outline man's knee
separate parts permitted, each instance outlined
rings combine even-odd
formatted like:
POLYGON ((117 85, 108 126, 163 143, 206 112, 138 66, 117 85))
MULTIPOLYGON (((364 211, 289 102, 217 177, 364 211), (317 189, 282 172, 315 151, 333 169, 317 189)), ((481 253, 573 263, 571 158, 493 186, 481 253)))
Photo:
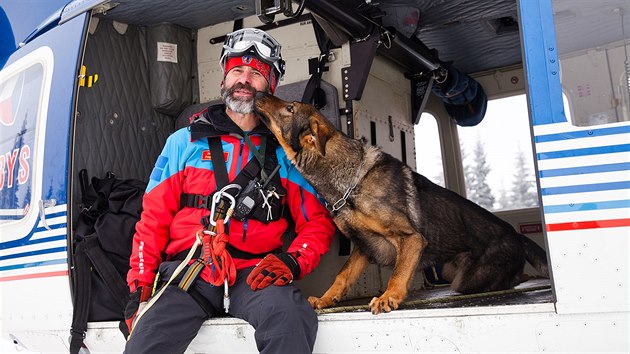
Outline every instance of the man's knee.
POLYGON ((317 334, 318 326, 318 319, 316 314, 305 299, 302 301, 286 301, 285 297, 285 303, 275 302, 261 308, 261 317, 257 324, 255 335, 258 348, 261 353, 312 353, 317 334))
POLYGON ((284 332, 289 332, 302 331, 306 333, 317 331, 318 319, 316 314, 299 290, 295 289, 286 289, 282 289, 283 296, 274 296, 269 298, 273 301, 265 301, 261 302, 260 314, 265 318, 260 319, 263 322, 271 321, 275 323, 273 326, 284 332))

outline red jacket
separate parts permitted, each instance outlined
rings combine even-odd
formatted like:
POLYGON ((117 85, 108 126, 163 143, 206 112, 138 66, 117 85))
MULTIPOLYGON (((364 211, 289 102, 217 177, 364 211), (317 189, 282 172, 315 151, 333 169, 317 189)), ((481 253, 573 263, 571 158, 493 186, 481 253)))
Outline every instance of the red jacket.
MULTIPOLYGON (((153 169, 143 201, 143 212, 136 226, 130 263, 131 268, 126 278, 132 292, 139 286, 152 285, 159 265, 163 259, 169 260, 179 253, 190 249, 195 241, 197 231, 202 228, 201 218, 210 214, 210 210, 188 207, 180 208, 180 197, 182 193, 209 195, 216 190, 207 137, 220 135, 229 179, 233 179, 253 156, 243 138, 243 133, 226 114, 224 105, 216 105, 201 114, 190 127, 180 129, 169 137, 153 169)), ((317 197, 316 193, 289 161, 281 147, 276 149, 282 186, 287 190, 284 200, 295 223, 296 236, 286 251, 301 254, 297 259, 301 269, 300 278, 308 274, 318 265, 321 255, 328 252, 334 232, 334 226, 329 213, 317 197)), ((255 255, 282 248, 282 236, 287 227, 287 222, 283 219, 267 224, 249 218, 242 222, 231 218, 228 224, 230 246, 255 255)), ((264 125, 260 125, 248 134, 254 145, 259 146, 262 134, 272 135, 264 125)), ((235 259, 236 270, 256 265, 261 259, 235 259)), ((205 280, 210 281, 210 272, 205 268, 201 275, 205 280)))

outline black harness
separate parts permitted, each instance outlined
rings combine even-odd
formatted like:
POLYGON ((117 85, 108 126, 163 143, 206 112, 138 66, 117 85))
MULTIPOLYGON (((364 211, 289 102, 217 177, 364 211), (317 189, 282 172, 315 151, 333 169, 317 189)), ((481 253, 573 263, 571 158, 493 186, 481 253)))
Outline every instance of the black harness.
MULTIPOLYGON (((253 208, 245 214, 243 219, 237 217, 237 208, 232 217, 238 220, 252 219, 266 223, 280 219, 282 215, 282 200, 287 190, 282 186, 280 177, 277 172, 279 167, 276 151, 279 144, 263 125, 260 150, 255 147, 248 135, 244 133, 226 116, 213 122, 213 118, 224 114, 224 106, 218 105, 209 107, 206 111, 199 113, 197 117, 202 115, 212 124, 206 124, 195 122, 190 126, 192 139, 207 137, 217 190, 208 195, 184 193, 180 194, 180 208, 193 208, 213 210, 213 196, 229 183, 241 186, 240 191, 234 192, 235 188, 228 189, 222 193, 229 193, 238 200, 236 208, 245 196, 251 196, 253 208), (231 182, 229 180, 220 136, 231 133, 243 134, 244 139, 254 156, 231 182), (274 197, 267 197, 264 204, 257 198, 261 198, 261 192, 271 191, 275 193, 274 197)), ((208 302, 192 285, 202 268, 197 266, 202 252, 198 249, 192 258, 198 258, 186 271, 178 286, 192 296, 208 315, 212 316, 212 307, 208 302)), ((218 204, 214 206, 216 215, 208 215, 202 218, 201 223, 207 230, 212 230, 211 221, 216 219, 225 214, 228 202, 223 195, 218 204)), ((256 259, 263 258, 270 253, 279 253, 281 249, 274 250, 259 254, 254 254, 237 249, 228 243, 225 247, 233 258, 244 259, 256 259)), ((182 260, 186 259, 189 249, 175 255, 171 260, 182 260)))
MULTIPOLYGON (((249 183, 262 177, 263 180, 270 178, 270 180, 265 182, 269 190, 273 190, 281 198, 269 198, 268 202, 268 206, 264 207, 262 203, 256 202, 255 206, 247 216, 247 219, 252 219, 267 223, 280 219, 282 212, 281 196, 286 195, 286 189, 282 186, 279 174, 273 172, 278 164, 277 156, 275 152, 278 145, 277 140, 273 137, 269 137, 263 134, 261 145, 262 152, 256 151, 263 157, 259 158, 264 162, 264 168, 262 168, 258 158, 252 158, 240 172, 233 181, 229 182, 220 136, 209 137, 208 141, 217 189, 213 193, 206 195, 183 193, 180 196, 180 208, 190 207, 194 208, 211 209, 212 198, 215 193, 229 183, 238 184, 245 192, 249 183), (270 213, 268 208, 271 208, 270 213)), ((251 149, 255 150, 255 147, 246 135, 245 139, 251 149)), ((258 192, 252 195, 259 199, 258 192)))

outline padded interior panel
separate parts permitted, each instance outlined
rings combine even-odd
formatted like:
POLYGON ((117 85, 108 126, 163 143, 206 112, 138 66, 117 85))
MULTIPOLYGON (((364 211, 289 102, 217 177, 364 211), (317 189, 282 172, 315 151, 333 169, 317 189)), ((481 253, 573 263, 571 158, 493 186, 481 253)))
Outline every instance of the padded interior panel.
POLYGON ((89 175, 103 177, 106 172, 110 171, 120 178, 133 178, 147 181, 156 159, 167 137, 173 129, 175 119, 154 111, 151 105, 151 96, 146 51, 146 36, 144 28, 117 24, 116 30, 112 21, 101 20, 93 34, 89 35, 85 51, 86 83, 91 75, 94 82, 90 88, 87 84, 79 89, 78 108, 73 145, 73 200, 78 201, 78 170, 86 168, 89 175))
POLYGON ((170 24, 162 24, 154 26, 147 27, 147 46, 149 69, 149 78, 153 108, 158 112, 176 117, 180 111, 192 103, 192 91, 193 49, 192 30, 170 24))

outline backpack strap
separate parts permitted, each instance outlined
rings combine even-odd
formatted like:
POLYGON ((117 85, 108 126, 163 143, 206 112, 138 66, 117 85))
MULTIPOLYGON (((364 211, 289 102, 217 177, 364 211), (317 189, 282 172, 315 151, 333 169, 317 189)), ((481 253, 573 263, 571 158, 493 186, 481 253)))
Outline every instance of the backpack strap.
POLYGON ((70 354, 77 354, 82 346, 87 330, 88 315, 91 292, 91 281, 90 266, 86 251, 86 244, 83 242, 79 242, 76 247, 74 256, 73 283, 74 294, 73 299, 73 316, 70 334, 70 354))
POLYGON ((125 282, 100 247, 96 234, 91 234, 82 238, 77 244, 75 251, 74 262, 74 275, 73 318, 71 327, 70 350, 70 354, 77 354, 82 346, 87 330, 88 315, 91 296, 91 274, 90 267, 93 267, 103 280, 107 287, 120 307, 122 314, 129 299, 129 291, 125 282))
POLYGON ((108 289, 114 297, 121 309, 123 311, 129 299, 129 289, 119 273, 110 260, 105 254, 98 241, 96 234, 92 234, 83 238, 86 245, 85 250, 90 261, 93 267, 103 280, 107 286, 108 289))

